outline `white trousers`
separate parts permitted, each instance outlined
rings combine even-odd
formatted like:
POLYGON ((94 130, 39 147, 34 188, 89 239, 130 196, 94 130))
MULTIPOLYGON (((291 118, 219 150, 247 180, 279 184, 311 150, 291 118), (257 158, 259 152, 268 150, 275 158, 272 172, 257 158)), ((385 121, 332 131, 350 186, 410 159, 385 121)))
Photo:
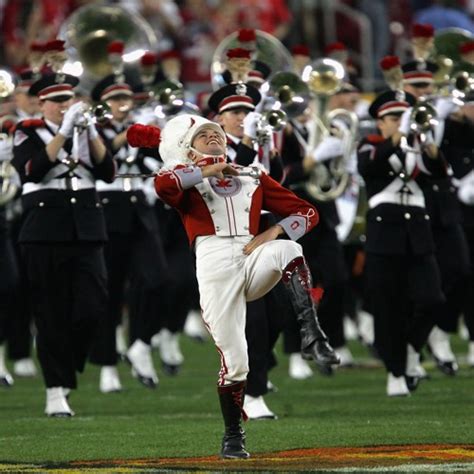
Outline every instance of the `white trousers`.
POLYGON ((286 240, 277 240, 266 243, 258 247, 248 256, 244 255, 243 249, 253 236, 229 237, 213 236, 198 237, 195 247, 197 276, 200 294, 200 303, 203 314, 203 319, 216 345, 221 358, 221 367, 219 378, 219 385, 245 380, 249 370, 246 338, 245 334, 246 314, 246 302, 261 298, 277 284, 281 277, 283 269, 295 258, 302 256, 302 247, 295 242, 286 240))

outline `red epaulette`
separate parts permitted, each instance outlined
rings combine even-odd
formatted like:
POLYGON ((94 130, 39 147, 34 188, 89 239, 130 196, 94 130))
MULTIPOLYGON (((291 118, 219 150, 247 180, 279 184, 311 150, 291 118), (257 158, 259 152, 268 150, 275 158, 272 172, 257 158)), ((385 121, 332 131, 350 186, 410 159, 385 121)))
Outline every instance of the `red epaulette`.
POLYGON ((367 141, 372 144, 378 144, 386 140, 385 139, 382 135, 375 134, 371 134, 367 136, 366 137, 366 141, 367 141))
POLYGON ((45 121, 42 119, 27 119, 22 121, 17 125, 21 125, 22 127, 29 128, 37 128, 45 126, 45 121))

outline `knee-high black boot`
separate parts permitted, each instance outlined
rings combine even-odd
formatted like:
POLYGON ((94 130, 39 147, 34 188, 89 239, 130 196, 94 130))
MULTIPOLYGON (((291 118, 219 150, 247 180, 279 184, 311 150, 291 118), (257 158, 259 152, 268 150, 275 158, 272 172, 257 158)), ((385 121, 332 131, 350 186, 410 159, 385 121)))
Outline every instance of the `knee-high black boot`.
POLYGON ((243 381, 223 386, 218 386, 218 391, 222 414, 224 419, 225 431, 222 442, 221 457, 230 459, 237 458, 245 459, 249 457, 249 453, 245 450, 245 433, 241 425, 243 400, 244 396, 246 382, 243 381))
POLYGON ((325 366, 338 364, 340 361, 337 355, 329 344, 327 337, 320 326, 313 300, 311 296, 312 282, 310 271, 304 257, 297 257, 288 264, 283 271, 282 279, 289 293, 290 299, 300 327, 301 343, 301 348, 302 356, 307 359, 313 359, 319 365, 325 366))

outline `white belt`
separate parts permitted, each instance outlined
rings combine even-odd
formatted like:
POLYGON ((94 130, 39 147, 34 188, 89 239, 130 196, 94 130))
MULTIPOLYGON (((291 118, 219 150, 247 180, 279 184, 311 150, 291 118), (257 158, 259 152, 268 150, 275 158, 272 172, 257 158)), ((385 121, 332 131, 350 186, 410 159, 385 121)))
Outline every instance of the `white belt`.
POLYGON ((406 193, 399 193, 385 192, 383 191, 373 196, 368 200, 369 208, 374 208, 379 205, 387 203, 392 204, 411 206, 416 206, 420 207, 425 208, 425 200, 423 195, 413 195, 406 193))
POLYGON ((55 179, 43 184, 44 183, 32 183, 28 182, 23 185, 23 195, 38 191, 47 190, 70 190, 77 191, 87 189, 95 189, 95 184, 89 181, 84 179, 80 179, 76 177, 66 178, 55 179))

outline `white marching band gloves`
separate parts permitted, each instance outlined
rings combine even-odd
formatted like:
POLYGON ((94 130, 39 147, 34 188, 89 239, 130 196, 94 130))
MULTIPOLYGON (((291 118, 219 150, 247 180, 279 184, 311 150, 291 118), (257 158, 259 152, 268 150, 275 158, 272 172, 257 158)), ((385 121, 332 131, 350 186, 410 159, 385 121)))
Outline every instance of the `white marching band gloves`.
POLYGON ((399 129, 398 129, 400 133, 406 136, 410 133, 411 127, 410 129, 411 123, 412 121, 411 116, 413 109, 414 108, 410 107, 406 110, 405 110, 401 116, 400 122, 399 129))
POLYGON ((474 171, 472 171, 459 180, 458 190, 457 194, 460 201, 467 205, 474 205, 474 171))
POLYGON ((92 121, 88 126, 87 128, 88 132, 89 140, 93 141, 99 137, 99 134, 94 123, 92 121))
POLYGON ((4 161, 8 161, 12 159, 13 153, 13 141, 11 137, 5 136, 4 138, 0 139, 0 162, 4 161))
POLYGON ((62 123, 59 129, 60 134, 67 138, 71 137, 73 133, 74 126, 84 114, 84 104, 82 101, 74 104, 65 112, 62 123))
POLYGON ((459 110, 459 105, 455 101, 453 97, 439 97, 436 102, 435 108, 437 113, 437 118, 440 120, 444 120, 450 115, 455 112, 459 110))
POLYGON ((243 121, 243 127, 244 135, 247 136, 253 140, 255 140, 257 136, 257 130, 258 122, 261 118, 261 114, 257 112, 251 112, 246 115, 243 121))
POLYGON ((321 162, 329 160, 339 156, 342 156, 344 152, 344 144, 342 139, 338 137, 332 136, 327 136, 314 150, 311 155, 315 162, 321 162))

